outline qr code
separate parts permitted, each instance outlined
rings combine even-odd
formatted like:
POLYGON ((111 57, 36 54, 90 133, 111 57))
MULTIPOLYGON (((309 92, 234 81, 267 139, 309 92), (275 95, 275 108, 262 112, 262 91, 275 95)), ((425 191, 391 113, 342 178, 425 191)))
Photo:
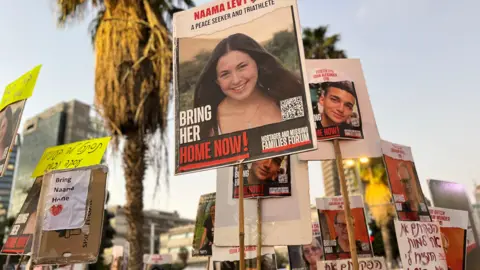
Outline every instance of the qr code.
POLYGON ((20 228, 20 225, 14 225, 12 228, 11 233, 10 231, 10 235, 17 235, 20 228))
POLYGON ((294 119, 300 117, 304 117, 304 109, 303 102, 301 96, 297 96, 299 97, 295 97, 283 100, 280 101, 280 107, 283 121, 288 120, 294 119))

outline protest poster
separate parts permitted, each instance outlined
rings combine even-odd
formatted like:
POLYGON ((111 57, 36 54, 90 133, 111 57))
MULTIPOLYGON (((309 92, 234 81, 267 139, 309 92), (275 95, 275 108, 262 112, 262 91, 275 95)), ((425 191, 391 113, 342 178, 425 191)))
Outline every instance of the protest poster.
POLYGON ((106 150, 111 137, 105 137, 101 138, 98 138, 81 141, 47 148, 42 155, 31 177, 35 177, 43 175, 47 172, 57 170, 86 167, 99 164, 106 150))
POLYGON ((18 215, 2 248, 1 253, 6 254, 12 254, 23 255, 31 252, 34 232, 36 223, 37 207, 40 195, 42 184, 42 177, 35 178, 35 180, 27 195, 26 199, 18 215))
MULTIPOLYGON (((282 156, 277 157, 255 161, 248 164, 242 164, 244 167, 243 175, 244 181, 244 198, 257 198, 291 196, 290 165, 290 160, 289 156, 282 156)), ((233 197, 237 199, 239 195, 239 184, 238 180, 239 176, 239 169, 236 165, 233 169, 233 180, 234 184, 233 197)))
POLYGON ((181 12, 174 13, 173 21, 174 57, 173 63, 175 98, 175 174, 226 166, 242 162, 248 162, 315 149, 316 143, 310 97, 306 76, 300 27, 296 0, 272 0, 252 1, 242 0, 226 2, 218 0, 181 12))
POLYGON ((292 270, 316 270, 317 262, 323 259, 322 242, 319 223, 318 224, 318 217, 312 224, 312 232, 313 236, 312 243, 308 245, 302 245, 288 246, 288 251, 290 266, 292 270))
POLYGON ((429 209, 432 220, 438 222, 441 228, 440 228, 442 240, 442 245, 447 258, 446 257, 447 265, 449 270, 464 270, 466 266, 466 232, 468 225, 468 212, 464 211, 442 208, 430 207, 429 209))
POLYGON ((467 270, 472 270, 477 269, 476 266, 480 265, 480 260, 479 233, 479 225, 477 213, 473 209, 464 186, 458 183, 439 180, 428 179, 427 181, 430 192, 433 205, 437 207, 467 211, 468 213, 468 220, 466 241, 467 257, 467 270))
POLYGON ((43 221, 43 231, 51 231, 81 228, 85 223, 85 215, 89 184, 90 184, 91 172, 90 170, 77 170, 75 171, 52 172, 52 176, 48 178, 49 182, 46 186, 47 189, 45 205, 45 217, 43 221))
POLYGON ((30 97, 33 93, 34 88, 42 65, 38 65, 31 70, 27 72, 13 82, 7 85, 5 89, 4 93, 0 102, 0 110, 2 110, 7 106, 22 100, 25 100, 30 97))
POLYGON ((424 195, 421 188, 412 153, 411 148, 407 146, 396 144, 382 140, 381 143, 390 187, 393 199, 399 220, 406 221, 431 221, 430 216, 424 195))
POLYGON ((154 269, 163 270, 172 269, 171 265, 173 262, 173 258, 171 254, 144 254, 143 258, 143 262, 144 266, 143 269, 146 270, 154 269))
MULTIPOLYGON (((350 252, 350 245, 346 223, 343 199, 342 195, 333 197, 317 198, 316 203, 319 219, 320 228, 323 242, 322 242, 325 260, 348 259, 351 257, 350 252)), ((370 242, 362 196, 349 196, 353 225, 356 239, 355 244, 359 258, 364 257, 371 257, 373 254, 370 242)))
POLYGON ((401 259, 404 270, 414 270, 418 269, 427 270, 447 270, 446 256, 443 249, 440 227, 440 225, 436 222, 402 221, 396 220, 394 222, 398 245, 401 259))
MULTIPOLYGON (((258 236, 257 231, 257 206, 258 200, 261 204, 262 246, 289 245, 299 245, 310 244, 312 241, 309 184, 305 179, 308 179, 308 167, 307 162, 299 161, 296 155, 291 155, 290 159, 291 181, 291 196, 272 199, 254 200, 244 200, 244 207, 245 245, 257 245, 258 236)), ((233 178, 233 170, 230 168, 219 168, 217 172, 216 215, 215 226, 215 245, 220 246, 239 246, 238 226, 238 199, 233 199, 233 181, 229 180, 233 178)))
POLYGON ((15 145, 15 141, 18 130, 21 120, 23 112, 26 103, 25 99, 17 102, 9 104, 0 111, 0 176, 3 176, 9 159, 11 148, 15 145))
MULTIPOLYGON (((221 247, 213 246, 213 255, 210 261, 211 264, 209 269, 218 270, 240 270, 239 263, 239 247, 221 247)), ((276 270, 277 268, 275 252, 274 248, 270 246, 263 246, 261 253, 262 257, 261 260, 261 270, 276 270)), ((244 250, 245 250, 245 269, 250 270, 257 269, 257 264, 256 260, 257 252, 256 246, 246 246, 244 250)))
POLYGON ((352 159, 364 157, 382 157, 380 138, 361 65, 360 59, 328 59, 314 60, 306 59, 306 67, 310 86, 311 98, 318 142, 316 150, 298 154, 301 160, 327 160, 336 159, 333 144, 327 140, 336 139, 345 139, 340 145, 342 157, 346 159, 352 159), (332 122, 331 118, 340 124, 324 127, 321 120, 323 115, 324 122, 332 122), (334 96, 324 92, 333 87, 341 96, 334 96), (340 98, 349 98, 350 102, 339 103, 340 98), (352 107, 353 96, 356 102, 352 107), (350 91, 342 91, 342 87, 350 91), (332 116, 326 116, 327 112, 332 116))
POLYGON ((85 167, 74 169, 69 169, 50 172, 44 175, 40 197, 34 239, 35 244, 32 251, 32 261, 35 265, 40 264, 63 264, 86 263, 96 263, 99 253, 103 227, 104 209, 106 198, 106 183, 108 171, 107 167, 103 165, 96 165, 94 166, 85 167), (90 171, 90 181, 88 192, 84 225, 80 228, 54 231, 45 231, 43 227, 43 221, 48 213, 45 207, 47 200, 48 188, 52 178, 58 173, 66 172, 67 171, 90 171))
MULTIPOLYGON (((318 261, 317 264, 317 270, 354 270, 353 265, 351 259, 344 259, 340 260, 318 261)), ((358 260, 359 266, 359 270, 388 270, 387 265, 384 257, 374 257, 370 258, 359 258, 358 260)))
POLYGON ((200 197, 199 204, 197 212, 194 235, 193 239, 192 248, 192 256, 212 256, 212 246, 214 242, 215 221, 216 213, 215 211, 216 193, 208 193, 210 194, 205 194, 200 197))

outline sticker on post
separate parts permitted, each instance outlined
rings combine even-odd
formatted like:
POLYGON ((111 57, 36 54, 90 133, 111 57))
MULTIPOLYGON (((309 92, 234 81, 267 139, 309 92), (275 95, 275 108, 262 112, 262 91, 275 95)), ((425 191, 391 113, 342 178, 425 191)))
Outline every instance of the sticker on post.
POLYGON ((50 179, 51 183, 46 195, 45 212, 43 223, 43 230, 47 231, 58 230, 75 229, 82 228, 85 223, 85 217, 87 198, 91 172, 90 170, 79 170, 75 171, 70 171, 54 173, 50 179))

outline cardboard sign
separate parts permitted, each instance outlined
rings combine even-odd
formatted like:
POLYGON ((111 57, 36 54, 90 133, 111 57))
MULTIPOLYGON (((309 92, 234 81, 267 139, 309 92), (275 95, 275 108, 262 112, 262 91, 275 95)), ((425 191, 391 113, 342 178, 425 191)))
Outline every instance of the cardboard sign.
POLYGON ((299 154, 301 160, 326 160, 335 159, 333 144, 327 140, 338 138, 346 139, 340 144, 343 159, 353 159, 365 157, 382 157, 379 132, 376 123, 360 59, 326 59, 312 60, 308 59, 306 63, 311 94, 311 99, 316 127, 316 133, 318 142, 316 150, 299 154), (335 111, 337 99, 332 100, 329 92, 330 88, 337 92, 338 98, 342 97, 344 107, 339 107, 339 111, 335 111), (330 124, 326 127, 327 123, 322 124, 322 119, 329 119, 330 124), (338 124, 333 124, 333 119, 338 124))
MULTIPOLYGON (((238 247, 221 247, 213 246, 213 254, 211 260, 211 267, 208 269, 219 270, 239 270, 239 251, 240 251, 238 247)), ((261 262, 262 266, 261 267, 262 270, 276 270, 276 260, 275 251, 273 247, 269 246, 263 246, 261 253, 262 257, 261 262)), ((256 269, 256 250, 257 252, 256 246, 246 246, 244 250, 245 250, 245 269, 256 269)))
POLYGON ((26 102, 25 100, 21 100, 12 104, 10 104, 0 111, 0 127, 1 125, 0 134, 0 176, 3 176, 4 173, 8 164, 9 159, 11 150, 15 143, 19 126, 20 124, 26 102))
MULTIPOLYGON (((80 171, 91 170, 91 177, 87 199, 87 206, 85 218, 85 225, 80 229, 52 231, 44 231, 42 222, 46 214, 45 207, 38 207, 37 224, 42 224, 36 228, 34 239, 35 245, 33 248, 32 260, 34 264, 62 264, 85 263, 94 263, 97 261, 100 245, 103 226, 104 211, 104 207, 106 195, 106 182, 108 170, 106 166, 100 165, 77 169, 69 169, 72 171, 80 171)), ((50 173, 45 175, 43 185, 47 188, 42 188, 39 204, 41 206, 45 206, 48 190, 48 181, 54 174, 50 173)))
MULTIPOLYGON (((290 156, 284 156, 282 157, 278 157, 256 161, 249 164, 244 164, 243 176, 244 186, 244 198, 257 198, 278 197, 291 196, 291 181, 290 156)), ((238 198, 239 194, 239 167, 235 165, 233 176, 234 187, 233 194, 233 198, 238 198)))
POLYGON ((79 170, 75 171, 53 172, 52 177, 48 178, 50 182, 48 186, 48 190, 46 195, 45 218, 43 221, 43 230, 46 231, 72 229, 77 229, 82 227, 85 222, 85 218, 86 204, 91 173, 91 170, 79 170))
MULTIPOLYGON (((346 259, 350 258, 350 244, 346 224, 346 218, 343 206, 344 204, 342 196, 316 198, 316 204, 318 211, 320 228, 322 233, 324 256, 326 260, 346 259)), ((359 257, 372 257, 373 253, 370 242, 363 201, 362 196, 349 196, 355 236, 355 246, 359 257)))
POLYGON ((174 60, 173 67, 175 110, 175 175, 189 172, 229 166, 243 161, 248 162, 313 150, 316 146, 316 139, 306 73, 302 39, 296 0, 280 0, 254 1, 240 0, 228 2, 221 0, 211 2, 174 14, 173 19, 174 60), (277 46, 278 40, 288 40, 281 46, 277 46))
POLYGON ((442 243, 447 259, 447 265, 450 270, 464 270, 466 266, 466 233, 468 225, 468 212, 464 211, 451 209, 430 207, 430 214, 433 220, 439 223, 441 227, 442 243))
POLYGON ((404 221, 431 221, 431 220, 425 198, 421 188, 413 157, 412 152, 410 147, 381 140, 382 150, 387 171, 389 185, 399 220, 404 221))
POLYGON ((13 82, 6 86, 4 94, 0 103, 0 110, 1 110, 10 104, 15 103, 15 102, 29 98, 32 95, 36 82, 38 76, 42 65, 39 65, 34 68, 28 72, 24 74, 19 78, 13 82))
POLYGON ((99 164, 106 150, 111 137, 102 137, 104 138, 91 139, 63 145, 51 147, 45 150, 32 175, 32 177, 43 175, 47 172, 55 170, 70 169, 90 166, 99 164))
POLYGON ((16 254, 21 255, 30 253, 32 248, 33 236, 35 230, 37 217, 37 207, 40 195, 42 184, 42 177, 38 177, 34 182, 18 215, 14 223, 5 243, 2 248, 1 253, 6 254, 16 254))
POLYGON ((417 269, 428 270, 447 270, 446 256, 443 249, 440 225, 436 222, 399 221, 395 219, 395 228, 400 255, 403 267, 404 270, 413 270, 417 269))
MULTIPOLYGON (((291 166, 292 196, 271 199, 255 200, 244 200, 245 245, 256 245, 258 237, 257 230, 258 215, 257 214, 257 203, 260 202, 262 211, 262 243, 264 246, 287 245, 302 245, 312 243, 311 219, 310 202, 308 175, 308 166, 307 162, 299 161, 296 155, 290 156, 291 166)), ((233 176, 233 170, 230 168, 222 168, 217 170, 216 216, 215 227, 215 245, 220 246, 239 246, 238 227, 238 199, 232 199, 233 185, 231 180, 233 176)))
POLYGON ((192 246, 192 256, 212 256, 212 247, 214 243, 214 235, 216 215, 215 207, 216 199, 216 193, 208 193, 210 194, 205 194, 200 197, 197 213, 195 228, 192 246))
MULTIPOLYGON (((321 261, 317 261, 317 270, 354 270, 353 265, 351 259, 345 259, 341 260, 321 261)), ((374 257, 372 258, 359 258, 358 260, 359 266, 359 270, 388 270, 384 257, 374 257)))

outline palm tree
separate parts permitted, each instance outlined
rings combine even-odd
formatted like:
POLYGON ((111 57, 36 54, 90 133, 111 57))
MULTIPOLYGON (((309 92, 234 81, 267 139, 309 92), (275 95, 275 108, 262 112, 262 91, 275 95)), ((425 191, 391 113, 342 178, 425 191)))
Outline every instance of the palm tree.
MULTIPOLYGON (((166 154, 166 138, 167 112, 170 101, 170 91, 172 55, 172 43, 170 35, 171 14, 181 9, 172 2, 180 3, 180 1, 164 0, 56 0, 59 14, 58 20, 61 27, 75 19, 81 19, 85 12, 97 12, 96 18, 91 25, 92 40, 94 45, 96 58, 95 75, 95 105, 103 118, 106 126, 112 135, 113 150, 118 150, 120 139, 124 139, 123 154, 123 165, 126 184, 126 199, 125 212, 128 224, 128 232, 127 239, 131 245, 127 269, 141 269, 143 253, 143 181, 145 170, 149 163, 149 153, 153 153, 153 163, 163 167, 164 174, 168 177, 166 154), (163 162, 158 162, 159 157, 163 162)), ((183 5, 187 7, 194 6, 193 0, 183 0, 183 5)))
POLYGON ((314 29, 310 28, 304 28, 303 33, 303 42, 306 59, 323 59, 342 58, 346 58, 346 51, 337 49, 336 46, 340 40, 340 34, 335 34, 331 36, 327 36, 328 26, 320 26, 314 29))

